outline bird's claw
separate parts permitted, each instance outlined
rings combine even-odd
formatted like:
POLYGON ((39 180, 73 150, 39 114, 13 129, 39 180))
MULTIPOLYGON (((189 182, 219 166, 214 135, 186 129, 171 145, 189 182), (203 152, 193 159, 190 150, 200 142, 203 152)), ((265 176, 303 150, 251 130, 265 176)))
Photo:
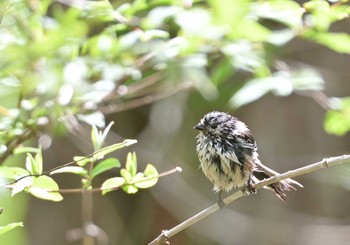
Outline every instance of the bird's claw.
POLYGON ((252 194, 256 194, 257 192, 257 190, 250 184, 249 184, 242 190, 245 196, 248 196, 252 194))
POLYGON ((221 210, 222 209, 226 206, 226 205, 222 199, 220 198, 219 197, 217 203, 221 210))
POLYGON ((220 191, 218 195, 217 203, 221 210, 222 209, 226 206, 226 205, 223 200, 221 196, 222 192, 220 191))

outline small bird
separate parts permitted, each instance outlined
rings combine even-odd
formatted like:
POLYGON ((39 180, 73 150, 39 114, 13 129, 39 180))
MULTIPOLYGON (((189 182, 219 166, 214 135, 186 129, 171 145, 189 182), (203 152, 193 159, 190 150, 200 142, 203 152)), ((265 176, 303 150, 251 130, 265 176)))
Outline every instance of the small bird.
MULTIPOLYGON (((200 131, 197 137, 196 151, 200 162, 200 166, 204 174, 214 185, 214 191, 219 192, 218 199, 218 203, 221 208, 225 206, 221 196, 222 190, 229 191, 234 187, 239 188, 243 187, 249 193, 256 193, 253 184, 261 180, 277 175, 278 173, 262 164, 257 151, 257 145, 250 131, 244 123, 235 117, 223 112, 214 111, 205 115, 194 128, 200 131)), ((301 184, 291 179, 286 179, 268 186, 281 200, 286 201, 286 196, 285 191, 296 190, 295 186, 303 187, 301 184)))

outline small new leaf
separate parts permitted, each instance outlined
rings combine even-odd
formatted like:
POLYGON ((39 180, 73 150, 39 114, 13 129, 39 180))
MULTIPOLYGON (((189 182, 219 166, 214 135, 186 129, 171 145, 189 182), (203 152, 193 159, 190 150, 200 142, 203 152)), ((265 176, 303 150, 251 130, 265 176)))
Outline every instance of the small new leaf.
POLYGON ((105 129, 101 135, 100 134, 101 139, 100 139, 103 145, 103 143, 104 143, 108 133, 109 133, 110 130, 114 123, 112 120, 107 127, 105 129))
POLYGON ((130 176, 135 176, 137 171, 137 159, 136 154, 134 151, 133 153, 129 152, 127 156, 126 163, 126 170, 132 175, 130 176))
POLYGON ((100 149, 101 148, 100 139, 100 135, 98 130, 96 126, 94 125, 92 125, 91 134, 91 140, 95 151, 100 149))
POLYGON ((131 194, 135 194, 138 190, 138 188, 133 185, 126 185, 122 187, 124 188, 123 189, 126 193, 131 194))
POLYGON ((130 183, 132 180, 132 174, 131 176, 130 172, 123 168, 124 169, 121 169, 120 173, 123 178, 124 178, 126 183, 130 183))
POLYGON ((41 145, 38 152, 35 156, 34 159, 36 163, 36 167, 39 175, 40 174, 41 174, 43 170, 43 163, 42 150, 41 145))
POLYGON ((113 121, 111 122, 110 122, 108 126, 107 126, 103 132, 99 131, 95 125, 92 126, 91 137, 92 142, 94 147, 95 152, 96 151, 101 149, 104 143, 108 133, 109 132, 111 128, 114 123, 113 121))
POLYGON ((30 173, 35 175, 40 174, 41 174, 42 168, 42 162, 40 165, 40 162, 36 162, 36 161, 30 153, 27 153, 26 162, 26 168, 30 173))
POLYGON ((145 189, 153 186, 157 183, 158 179, 158 173, 155 167, 151 164, 147 164, 146 168, 143 174, 139 175, 137 174, 135 177, 139 176, 137 177, 139 178, 134 178, 133 181, 134 185, 139 188, 145 189))
POLYGON ((87 163, 91 162, 91 158, 82 156, 76 156, 72 159, 76 162, 77 165, 82 167, 86 165, 87 163))
POLYGON ((103 195, 121 186, 125 183, 125 179, 121 177, 116 177, 108 179, 102 184, 101 188, 102 192, 103 195))

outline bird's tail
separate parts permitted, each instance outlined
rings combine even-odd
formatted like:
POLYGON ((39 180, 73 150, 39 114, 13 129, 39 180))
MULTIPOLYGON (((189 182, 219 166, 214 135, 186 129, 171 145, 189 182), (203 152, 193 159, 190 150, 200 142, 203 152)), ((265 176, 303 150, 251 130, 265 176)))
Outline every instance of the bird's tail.
MULTIPOLYGON (((280 181, 270 185, 267 188, 273 191, 276 195, 279 198, 283 201, 286 201, 286 191, 290 191, 295 190, 297 186, 302 188, 303 186, 298 182, 291 179, 286 179, 281 181, 280 181)), ((272 177, 278 175, 279 173, 269 168, 264 165, 259 161, 255 161, 256 165, 256 168, 254 169, 253 176, 254 176, 253 180, 257 181, 272 177)))

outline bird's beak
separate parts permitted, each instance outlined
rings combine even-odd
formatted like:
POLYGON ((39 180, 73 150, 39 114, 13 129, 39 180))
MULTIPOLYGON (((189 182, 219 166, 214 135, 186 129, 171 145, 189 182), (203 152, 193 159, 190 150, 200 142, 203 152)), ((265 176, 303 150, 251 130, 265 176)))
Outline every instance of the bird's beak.
POLYGON ((194 129, 196 129, 200 131, 204 131, 205 130, 205 126, 203 124, 199 123, 195 126, 194 125, 194 129))

